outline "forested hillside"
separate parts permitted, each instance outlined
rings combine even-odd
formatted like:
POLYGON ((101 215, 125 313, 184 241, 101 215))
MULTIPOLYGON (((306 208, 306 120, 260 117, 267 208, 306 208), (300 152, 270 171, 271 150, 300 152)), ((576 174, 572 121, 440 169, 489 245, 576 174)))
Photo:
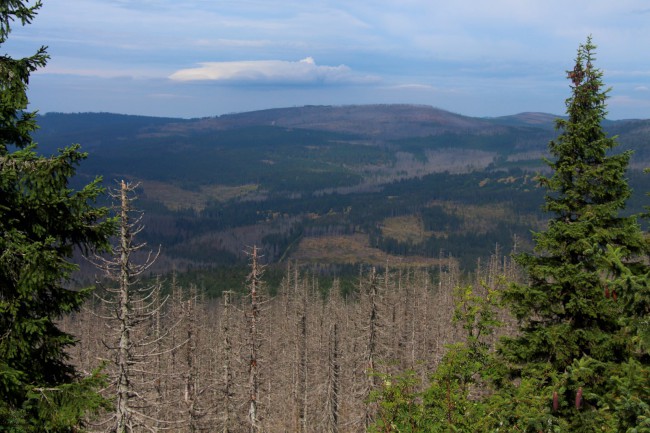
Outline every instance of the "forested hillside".
MULTIPOLYGON (((80 168, 78 182, 101 174, 107 187, 122 178, 139 183, 139 207, 146 211, 144 238, 152 245, 162 245, 162 267, 174 266, 180 274, 192 267, 191 282, 212 280, 212 292, 220 279, 209 277, 221 271, 205 272, 200 269, 228 268, 230 273, 244 274, 245 246, 258 245, 267 264, 296 260, 317 269, 323 275, 354 275, 357 263, 380 265, 389 262, 433 266, 442 258, 459 260, 462 269, 471 269, 478 258, 484 257, 498 245, 505 250, 530 248, 530 230, 542 228, 545 220, 539 211, 542 197, 536 176, 545 169, 540 160, 554 134, 555 115, 528 113, 498 118, 471 118, 424 106, 400 105, 336 106, 314 106, 278 109, 191 120, 155 118, 98 113, 63 114, 51 113, 37 117, 41 127, 35 138, 48 153, 72 142, 81 142, 92 155, 80 168)), ((650 164, 645 144, 648 121, 605 122, 608 131, 619 136, 623 147, 636 151, 629 175, 635 192, 627 211, 640 212, 649 183, 639 170, 650 164)), ((274 270, 276 286, 281 267, 274 270)))

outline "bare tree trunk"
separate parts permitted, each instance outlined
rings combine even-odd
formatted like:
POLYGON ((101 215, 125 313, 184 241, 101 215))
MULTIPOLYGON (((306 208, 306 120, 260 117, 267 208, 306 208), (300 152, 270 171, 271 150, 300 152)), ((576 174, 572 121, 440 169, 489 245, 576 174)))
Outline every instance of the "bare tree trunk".
POLYGON ((339 391, 340 385, 339 336, 338 323, 334 322, 331 328, 329 346, 330 344, 328 365, 329 367, 328 382, 328 433, 339 433, 339 391))
POLYGON ((155 341, 156 341, 155 366, 156 377, 154 381, 156 424, 152 428, 152 432, 158 432, 161 418, 164 410, 163 405, 164 400, 163 395, 163 358, 164 346, 163 346, 161 313, 162 305, 160 302, 161 296, 160 281, 157 281, 154 295, 158 303, 155 308, 154 313, 154 329, 153 329, 155 341))
POLYGON ((130 301, 129 296, 130 274, 130 259, 132 235, 130 231, 129 218, 129 201, 127 195, 127 186, 122 180, 120 192, 121 212, 120 217, 120 253, 119 264, 120 268, 119 283, 119 298, 117 310, 117 319, 119 323, 119 333, 120 337, 118 349, 117 368, 118 373, 116 399, 116 433, 124 433, 130 430, 129 385, 129 357, 129 350, 131 346, 129 316, 130 301))
POLYGON ((232 346, 231 327, 232 291, 226 291, 222 293, 223 307, 222 329, 223 341, 223 408, 224 412, 223 417, 222 433, 232 433, 232 429, 234 424, 233 415, 233 400, 234 390, 232 364, 232 346))
MULTIPOLYGON (((374 266, 371 271, 368 292, 370 307, 369 323, 368 328, 366 354, 366 363, 364 372, 366 376, 366 388, 364 397, 364 401, 368 398, 370 393, 376 386, 375 365, 378 343, 378 284, 376 272, 374 266)), ((365 404, 364 427, 366 431, 372 423, 374 418, 374 414, 369 404, 365 404)))
POLYGON ((294 422, 294 431, 297 433, 305 433, 306 429, 307 395, 307 305, 308 299, 306 282, 300 282, 297 265, 294 269, 294 298, 297 306, 296 311, 295 334, 295 377, 294 400, 294 409, 295 413, 294 422))
POLYGON ((326 416, 326 428, 328 433, 339 433, 340 415, 341 362, 340 337, 339 317, 341 317, 343 305, 340 296, 340 290, 339 281, 335 280, 330 291, 327 306, 325 310, 326 317, 324 319, 329 324, 328 335, 327 375, 326 416))
POLYGON ((186 331, 186 354, 185 391, 184 398, 187 409, 189 433, 194 433, 197 431, 199 414, 197 410, 197 400, 196 379, 197 375, 196 360, 197 351, 196 318, 196 294, 193 290, 189 299, 184 303, 185 307, 186 331))
POLYGON ((259 385, 260 383, 258 362, 260 339, 258 327, 259 317, 259 299, 258 299, 261 282, 261 268, 258 261, 258 251, 255 245, 250 256, 251 264, 251 271, 249 275, 249 285, 250 309, 248 317, 249 321, 249 405, 248 413, 249 427, 250 433, 257 433, 261 430, 258 411, 259 391, 259 385))

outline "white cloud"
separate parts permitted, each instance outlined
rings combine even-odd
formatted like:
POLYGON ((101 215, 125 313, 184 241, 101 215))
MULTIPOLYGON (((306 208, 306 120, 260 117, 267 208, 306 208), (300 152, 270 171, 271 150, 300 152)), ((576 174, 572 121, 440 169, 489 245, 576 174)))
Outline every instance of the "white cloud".
POLYGON ((346 65, 332 66, 325 66, 317 65, 312 57, 308 57, 296 62, 277 60, 247 61, 217 62, 209 62, 199 63, 200 67, 179 70, 168 77, 176 81, 210 81, 239 83, 296 84, 327 83, 353 83, 376 82, 376 77, 364 76, 354 73, 346 65))

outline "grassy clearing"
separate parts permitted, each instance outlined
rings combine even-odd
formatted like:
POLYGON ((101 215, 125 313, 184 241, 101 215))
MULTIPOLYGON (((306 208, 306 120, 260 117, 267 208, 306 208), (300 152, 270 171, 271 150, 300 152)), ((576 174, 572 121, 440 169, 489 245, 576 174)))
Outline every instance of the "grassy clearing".
POLYGON ((409 242, 415 244, 423 242, 428 238, 433 235, 433 232, 425 231, 422 219, 415 215, 405 215, 407 216, 402 216, 387 218, 383 221, 381 228, 382 234, 385 237, 391 238, 403 242, 409 242))
POLYGON ((188 190, 169 183, 148 180, 142 182, 141 185, 145 196, 150 199, 161 203, 166 207, 171 210, 185 209, 190 208, 199 211, 203 210, 209 200, 226 201, 256 192, 259 189, 257 185, 247 185, 235 186, 213 185, 202 186, 197 190, 188 190))
POLYGON ((361 263, 378 266, 389 265, 393 267, 431 267, 449 263, 450 259, 443 259, 412 256, 401 257, 387 254, 378 249, 369 247, 367 236, 360 234, 355 235, 310 238, 303 238, 300 242, 297 249, 292 258, 300 262, 327 264, 352 264, 361 263))

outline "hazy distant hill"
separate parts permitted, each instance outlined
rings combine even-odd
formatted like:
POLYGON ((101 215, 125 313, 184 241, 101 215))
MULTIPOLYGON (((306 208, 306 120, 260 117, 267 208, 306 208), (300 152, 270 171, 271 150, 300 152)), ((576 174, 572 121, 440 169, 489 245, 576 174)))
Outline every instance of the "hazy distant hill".
POLYGON ((205 119, 196 124, 186 123, 185 128, 190 130, 197 127, 219 130, 256 126, 271 126, 289 128, 296 128, 343 133, 357 134, 367 138, 375 138, 382 140, 410 137, 419 137, 459 131, 470 132, 495 132, 502 130, 496 122, 463 116, 427 106, 407 105, 357 105, 355 106, 311 106, 273 109, 228 115, 205 119))
POLYGON ((496 123, 509 126, 521 126, 538 127, 544 129, 555 129, 555 122, 558 116, 546 113, 532 112, 526 112, 513 115, 491 118, 490 121, 496 123))
MULTIPOLYGON (((189 120, 99 113, 47 114, 37 118, 41 129, 35 137, 44 152, 73 143, 80 143, 91 156, 79 168, 80 181, 102 174, 110 187, 112 179, 124 178, 142 182, 141 205, 147 209, 149 241, 163 244, 169 259, 179 263, 238 262, 244 245, 262 244, 269 261, 291 258, 334 264, 353 260, 386 262, 387 257, 436 257, 444 250, 470 263, 479 256, 487 256, 497 243, 507 248, 515 235, 524 240, 540 222, 541 195, 534 180, 535 172, 545 167, 540 161, 554 135, 555 116, 543 113, 527 113, 495 118, 471 118, 426 106, 404 105, 359 105, 355 106, 312 106, 274 109, 189 120), (342 251, 355 250, 342 260, 342 251), (316 239, 329 242, 313 247, 316 239), (325 256, 313 258, 314 250, 325 256)), ((650 167, 649 120, 607 122, 607 129, 618 136, 623 149, 634 149, 633 168, 650 167)), ((640 192, 647 191, 642 176, 630 173, 640 192)))
MULTIPOLYGON (((556 115, 531 112, 492 118, 479 118, 464 116, 428 106, 426 105, 388 105, 310 106, 272 109, 197 119, 166 118, 124 115, 108 113, 77 113, 73 114, 51 113, 39 116, 39 124, 42 130, 38 133, 41 140, 66 140, 79 141, 80 137, 88 137, 91 145, 98 140, 105 141, 116 139, 135 138, 153 135, 167 136, 196 134, 254 127, 296 128, 350 134, 368 139, 375 139, 380 142, 411 137, 423 137, 447 134, 467 134, 496 135, 523 128, 554 130, 556 115)), ((624 120, 620 121, 607 121, 606 126, 622 136, 622 142, 626 135, 637 135, 648 131, 650 120, 624 120)))

